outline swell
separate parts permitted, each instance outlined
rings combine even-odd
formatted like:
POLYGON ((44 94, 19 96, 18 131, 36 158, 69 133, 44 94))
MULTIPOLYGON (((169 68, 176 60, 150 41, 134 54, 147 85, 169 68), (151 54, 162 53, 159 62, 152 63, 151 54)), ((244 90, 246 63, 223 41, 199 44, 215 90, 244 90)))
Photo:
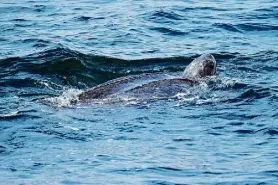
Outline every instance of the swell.
MULTIPOLYGON (((62 86, 69 86, 79 88, 85 88, 93 86, 118 77, 146 73, 156 73, 160 72, 169 73, 182 72, 185 66, 186 66, 195 58, 200 55, 186 56, 181 56, 166 58, 153 58, 130 60, 85 54, 62 47, 60 47, 22 57, 17 57, 2 59, 0 61, 1 72, 0 73, 1 78, 0 82, 3 86, 5 84, 13 86, 13 84, 27 86, 33 83, 37 87, 38 81, 47 80, 52 83, 55 83, 62 86), (24 78, 26 80, 23 84, 24 78)), ((268 71, 270 68, 277 67, 274 61, 278 59, 278 52, 274 51, 267 51, 248 56, 237 53, 215 53, 213 54, 221 66, 229 67, 228 64, 234 66, 238 69, 247 65, 251 60, 252 64, 251 68, 256 68, 256 65, 261 65, 261 69, 268 71), (268 64, 262 63, 262 61, 268 61, 268 64)))
POLYGON ((278 25, 273 25, 264 23, 246 23, 236 24, 220 23, 216 23, 212 26, 223 29, 227 31, 243 33, 243 32, 252 31, 274 31, 278 30, 278 25))
POLYGON ((15 6, 4 6, 0 7, 0 14, 15 13, 21 12, 24 13, 40 13, 52 11, 56 10, 56 8, 52 6, 38 5, 30 6, 26 7, 28 6, 17 6, 13 5, 15 6))
POLYGON ((80 88, 90 87, 108 80, 127 75, 146 73, 152 73, 166 71, 174 72, 179 71, 193 59, 193 57, 160 58, 133 60, 127 60, 114 58, 103 56, 88 55, 65 48, 57 48, 23 57, 15 57, 3 59, 0 60, 0 65, 1 69, 0 75, 2 78, 0 81, 1 85, 9 86, 25 84, 30 86, 33 82, 34 86, 37 80, 47 79, 58 84, 72 86, 80 88), (25 79, 27 82, 22 83, 25 79))
POLYGON ((150 17, 150 19, 163 19, 178 20, 182 20, 186 19, 182 16, 174 12, 169 12, 161 10, 157 11, 155 11, 150 17))

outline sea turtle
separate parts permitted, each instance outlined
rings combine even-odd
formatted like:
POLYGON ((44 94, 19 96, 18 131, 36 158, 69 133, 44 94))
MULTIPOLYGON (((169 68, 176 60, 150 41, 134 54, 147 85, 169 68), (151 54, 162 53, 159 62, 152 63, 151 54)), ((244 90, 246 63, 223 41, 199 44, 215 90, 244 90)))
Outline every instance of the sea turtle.
POLYGON ((167 98, 175 96, 177 93, 184 92, 190 87, 194 85, 199 84, 200 79, 207 76, 211 76, 216 74, 216 62, 214 57, 210 54, 203 54, 197 58, 192 61, 185 69, 181 77, 172 76, 165 74, 160 73, 158 74, 143 74, 118 78, 104 83, 89 89, 85 91, 78 95, 79 102, 89 102, 94 100, 107 99, 111 99, 120 97, 142 99, 148 99, 167 98))

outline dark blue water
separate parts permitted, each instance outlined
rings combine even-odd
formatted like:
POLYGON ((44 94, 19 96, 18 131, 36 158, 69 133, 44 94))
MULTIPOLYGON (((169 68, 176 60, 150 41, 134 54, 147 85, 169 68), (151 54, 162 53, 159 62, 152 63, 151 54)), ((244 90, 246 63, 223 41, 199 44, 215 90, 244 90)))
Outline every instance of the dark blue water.
POLYGON ((65 0, 49 1, 1 0, 0 6, 0 184, 168 184, 278 184, 278 81, 278 4, 276 0, 238 1, 183 1, 111 0, 81 1, 65 0), (214 55, 218 63, 219 75, 186 92, 181 92, 180 97, 154 101, 123 101, 115 103, 102 102, 95 104, 71 104, 78 94, 86 89, 118 77, 148 73, 163 73, 178 76, 195 57, 209 52, 214 55))

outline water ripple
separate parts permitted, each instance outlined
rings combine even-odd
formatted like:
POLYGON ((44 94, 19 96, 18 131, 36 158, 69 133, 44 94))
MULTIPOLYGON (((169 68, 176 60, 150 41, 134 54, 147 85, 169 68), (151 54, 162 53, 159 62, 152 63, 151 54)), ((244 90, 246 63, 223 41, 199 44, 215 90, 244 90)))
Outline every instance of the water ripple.
POLYGON ((178 30, 175 30, 170 28, 162 27, 159 27, 155 28, 151 28, 151 30, 154 30, 160 32, 164 34, 173 35, 171 36, 184 35, 189 33, 178 30))
POLYGON ((0 6, 0 135, 1 183, 6 184, 108 184, 277 184, 277 130, 278 107, 277 64, 278 58, 277 45, 278 41, 277 30, 278 7, 276 0, 240 1, 170 1, 156 2, 143 0, 137 1, 98 0, 93 2, 85 0, 77 1, 20 1, 1 1, 0 6), (74 104, 78 94, 87 89, 111 80, 136 76, 145 81, 145 73, 150 81, 157 75, 180 76, 187 65, 195 58, 204 53, 212 53, 217 61, 218 76, 202 80, 199 85, 186 89, 175 97, 140 102, 136 100, 108 103, 101 101, 95 104, 74 104))

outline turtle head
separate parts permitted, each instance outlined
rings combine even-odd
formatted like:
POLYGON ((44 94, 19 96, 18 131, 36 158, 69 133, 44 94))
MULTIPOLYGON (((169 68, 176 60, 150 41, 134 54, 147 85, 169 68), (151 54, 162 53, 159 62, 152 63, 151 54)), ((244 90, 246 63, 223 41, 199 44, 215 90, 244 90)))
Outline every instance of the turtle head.
POLYGON ((196 78, 202 78, 207 76, 211 76, 216 74, 216 62, 214 57, 210 54, 204 54, 199 57, 193 60, 185 69, 183 73, 183 77, 196 78))

